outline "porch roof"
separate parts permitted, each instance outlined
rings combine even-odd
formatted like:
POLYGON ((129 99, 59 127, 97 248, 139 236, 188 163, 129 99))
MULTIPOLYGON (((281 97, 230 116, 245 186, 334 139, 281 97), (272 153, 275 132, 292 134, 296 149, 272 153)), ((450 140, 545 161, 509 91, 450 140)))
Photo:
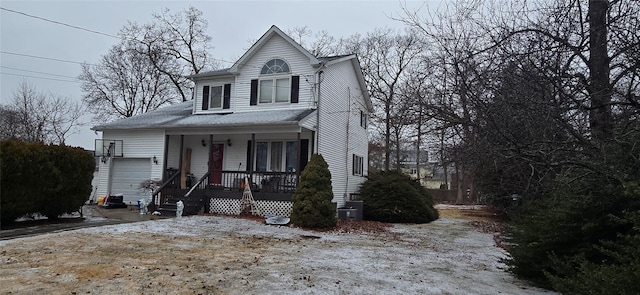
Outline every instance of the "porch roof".
POLYGON ((296 124, 309 115, 314 112, 314 109, 296 109, 264 110, 232 113, 200 114, 193 114, 193 100, 161 108, 144 114, 118 120, 108 123, 95 126, 91 129, 96 131, 130 129, 162 129, 198 127, 246 126, 272 124, 276 125, 289 124, 296 124))

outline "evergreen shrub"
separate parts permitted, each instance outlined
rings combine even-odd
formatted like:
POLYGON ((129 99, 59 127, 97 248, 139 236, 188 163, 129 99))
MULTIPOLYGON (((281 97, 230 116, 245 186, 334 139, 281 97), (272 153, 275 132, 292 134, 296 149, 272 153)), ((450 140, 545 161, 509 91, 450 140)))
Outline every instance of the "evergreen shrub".
POLYGON ((298 226, 306 228, 330 228, 337 226, 336 207, 332 202, 333 194, 331 182, 331 175, 327 164, 321 155, 314 154, 301 174, 299 185, 292 198, 293 206, 291 216, 291 222, 298 226))
POLYGON ((628 247, 629 243, 638 240, 638 224, 637 215, 631 214, 640 210, 640 194, 625 192, 625 187, 630 187, 609 180, 604 176, 594 176, 565 185, 558 184, 555 191, 543 199, 526 205, 508 228, 507 233, 510 246, 509 251, 511 258, 506 261, 509 268, 516 276, 532 281, 540 286, 554 289, 569 294, 602 294, 626 288, 634 288, 638 286, 637 280, 630 280, 639 276, 631 271, 639 268, 640 252, 636 246, 628 247), (594 286, 599 284, 601 292, 585 292, 584 286, 594 286), (612 284, 623 284, 613 289, 605 289, 612 284))
POLYGON ((436 220, 439 216, 437 210, 433 207, 434 203, 431 197, 424 187, 422 187, 418 181, 412 179, 408 176, 397 171, 381 171, 376 173, 370 174, 360 188, 360 194, 364 204, 364 219, 384 222, 399 223, 427 223, 436 220))
POLYGON ((16 218, 30 214, 40 213, 51 219, 58 218, 61 214, 75 212, 88 200, 91 192, 91 182, 95 165, 95 161, 92 155, 82 149, 63 146, 47 145, 40 143, 28 143, 10 140, 0 141, 0 190, 2 194, 1 203, 1 223, 13 222, 16 218))

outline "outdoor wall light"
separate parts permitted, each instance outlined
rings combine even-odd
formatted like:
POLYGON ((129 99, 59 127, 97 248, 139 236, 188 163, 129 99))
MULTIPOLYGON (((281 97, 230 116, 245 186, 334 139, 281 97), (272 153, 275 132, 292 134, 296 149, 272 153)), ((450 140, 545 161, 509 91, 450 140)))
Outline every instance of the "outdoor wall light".
POLYGON ((227 141, 227 145, 229 146, 233 146, 232 145, 231 139, 228 139, 227 141))
POLYGON ((154 164, 158 164, 158 160, 156 156, 154 155, 152 159, 152 160, 154 164))
POLYGON ((206 147, 206 143, 205 139, 202 139, 201 143, 203 147, 206 147))

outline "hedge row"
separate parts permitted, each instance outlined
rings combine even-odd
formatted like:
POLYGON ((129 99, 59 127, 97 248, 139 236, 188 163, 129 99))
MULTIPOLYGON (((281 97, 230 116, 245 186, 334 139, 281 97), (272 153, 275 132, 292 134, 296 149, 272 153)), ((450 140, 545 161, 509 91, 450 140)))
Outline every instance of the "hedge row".
POLYGON ((77 211, 88 199, 92 190, 91 183, 95 166, 95 161, 92 155, 81 148, 55 145, 45 145, 41 143, 28 143, 10 140, 0 141, 0 165, 1 219, 2 223, 13 222, 17 218, 29 214, 39 213, 51 219, 55 219, 63 214, 77 211))

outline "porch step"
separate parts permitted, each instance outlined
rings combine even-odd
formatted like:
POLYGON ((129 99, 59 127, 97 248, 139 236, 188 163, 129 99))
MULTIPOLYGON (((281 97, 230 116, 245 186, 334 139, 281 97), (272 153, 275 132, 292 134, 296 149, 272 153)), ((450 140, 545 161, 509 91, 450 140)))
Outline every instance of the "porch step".
POLYGON ((161 213, 162 216, 176 216, 177 207, 176 204, 179 200, 182 200, 184 205, 183 216, 193 215, 197 215, 204 207, 205 203, 204 198, 189 197, 187 198, 184 197, 180 198, 171 197, 166 200, 164 204, 160 205, 157 211, 161 213))

